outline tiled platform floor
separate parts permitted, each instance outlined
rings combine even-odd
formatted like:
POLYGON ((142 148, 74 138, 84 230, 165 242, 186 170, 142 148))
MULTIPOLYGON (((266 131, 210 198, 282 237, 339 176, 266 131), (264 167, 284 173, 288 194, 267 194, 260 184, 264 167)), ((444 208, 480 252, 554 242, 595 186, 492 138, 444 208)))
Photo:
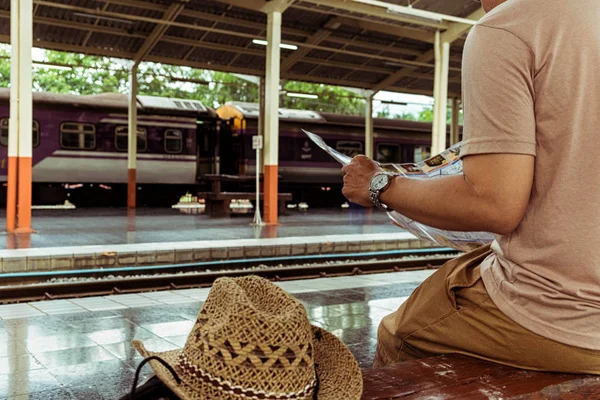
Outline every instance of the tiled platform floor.
MULTIPOLYGON (((335 235, 399 232, 400 229, 392 225, 385 214, 377 211, 360 209, 336 210, 309 210, 305 212, 291 211, 280 217, 279 226, 251 227, 252 215, 240 215, 222 219, 199 215, 184 214, 177 210, 169 209, 139 209, 135 212, 124 209, 78 209, 76 210, 34 210, 32 224, 37 233, 30 235, 5 235, 6 240, 0 240, 0 248, 27 248, 148 243, 267 238, 298 236, 335 235)), ((3 213, 0 217, 0 225, 6 223, 3 213)))
MULTIPOLYGON (((112 296, 75 300, 64 300, 0 306, 0 400, 29 400, 116 399, 130 389, 136 366, 141 359, 135 352, 130 343, 133 338, 143 339, 150 350, 163 351, 183 346, 200 308, 208 293, 208 288, 176 291, 112 296)), ((397 308, 432 271, 428 270, 375 275, 283 282, 281 286, 304 303, 312 323, 323 327, 341 338, 349 347, 363 368, 371 365, 376 343, 376 330, 381 319, 397 308)), ((145 366, 146 378, 151 371, 145 366)))

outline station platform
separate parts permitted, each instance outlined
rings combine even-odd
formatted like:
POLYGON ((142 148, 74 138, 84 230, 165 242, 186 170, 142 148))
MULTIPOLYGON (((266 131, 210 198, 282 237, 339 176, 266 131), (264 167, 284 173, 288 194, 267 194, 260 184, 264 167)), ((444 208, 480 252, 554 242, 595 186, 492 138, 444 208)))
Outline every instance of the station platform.
MULTIPOLYGON (((131 345, 131 339, 142 339, 150 350, 165 351, 182 347, 209 292, 209 288, 143 293, 68 300, 58 300, 0 306, 0 400, 36 399, 87 400, 114 400, 130 391, 136 367, 141 360, 131 345)), ((320 326, 336 335, 351 349, 362 369, 371 366, 375 350, 377 328, 381 319, 399 307, 419 284, 431 274, 432 270, 367 275, 280 282, 276 283, 304 303, 311 324, 320 326)), ((143 370, 143 379, 150 377, 151 371, 147 365, 143 370)))
POLYGON ((28 271, 47 271, 145 266, 266 257, 278 257, 420 248, 433 246, 428 242, 421 240, 391 224, 385 214, 369 210, 319 211, 282 216, 278 226, 250 226, 252 219, 248 216, 217 220, 201 215, 189 215, 170 210, 141 210, 134 213, 126 210, 80 210, 50 213, 46 211, 34 216, 34 226, 37 232, 27 236, 7 234, 5 248, 0 251, 0 273, 18 273, 28 271))

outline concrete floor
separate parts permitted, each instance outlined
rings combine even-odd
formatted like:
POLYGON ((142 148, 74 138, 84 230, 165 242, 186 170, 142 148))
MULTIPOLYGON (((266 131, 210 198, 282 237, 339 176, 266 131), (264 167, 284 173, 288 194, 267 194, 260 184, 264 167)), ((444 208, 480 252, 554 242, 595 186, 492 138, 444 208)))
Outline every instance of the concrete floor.
MULTIPOLYGON (((215 240, 338 235, 369 233, 397 233, 402 231, 391 224, 385 214, 376 210, 350 209, 346 210, 310 210, 306 212, 292 211, 280 217, 279 226, 254 227, 250 225, 252 221, 252 214, 234 216, 224 219, 211 218, 202 214, 194 215, 171 209, 140 209, 136 211, 129 211, 125 209, 78 209, 74 210, 33 210, 33 227, 36 233, 29 235, 4 235, 6 240, 0 243, 0 248, 30 248, 97 245, 194 241, 203 240, 215 240)), ((5 218, 3 214, 0 218, 1 227, 5 225, 5 218)))

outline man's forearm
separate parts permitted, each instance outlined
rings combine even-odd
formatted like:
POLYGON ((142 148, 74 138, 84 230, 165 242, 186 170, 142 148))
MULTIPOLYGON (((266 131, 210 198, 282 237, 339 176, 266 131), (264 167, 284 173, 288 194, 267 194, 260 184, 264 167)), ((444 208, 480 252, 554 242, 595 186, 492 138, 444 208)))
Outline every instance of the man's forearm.
POLYGON ((430 226, 445 230, 468 231, 488 231, 502 234, 507 233, 513 229, 506 225, 499 214, 498 209, 490 200, 480 193, 467 181, 463 175, 457 175, 428 180, 417 180, 400 177, 396 178, 390 188, 380 196, 383 203, 407 217, 430 226))

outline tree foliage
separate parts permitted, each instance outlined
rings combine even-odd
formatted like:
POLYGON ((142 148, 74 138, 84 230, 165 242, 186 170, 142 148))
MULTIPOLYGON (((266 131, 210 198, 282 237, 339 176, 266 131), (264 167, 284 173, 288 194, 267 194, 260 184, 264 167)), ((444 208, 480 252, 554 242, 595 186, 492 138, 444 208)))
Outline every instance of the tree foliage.
MULTIPOLYGON (((155 63, 141 63, 138 74, 139 94, 166 97, 198 100, 209 106, 217 107, 229 101, 259 102, 259 86, 233 74, 155 63)), ((129 75, 130 61, 113 59, 113 58, 44 50, 44 61, 51 64, 76 66, 70 70, 62 70, 35 67, 33 75, 34 91, 87 95, 111 92, 120 93, 127 93, 129 75)), ((343 88, 320 84, 292 81, 286 81, 282 86, 280 101, 281 107, 357 115, 365 115, 365 100, 343 88), (290 92, 317 94, 319 99, 310 99, 286 96, 290 92)), ((377 117, 425 121, 433 121, 433 110, 429 107, 417 115, 410 113, 391 115, 389 107, 378 110, 377 117)), ((0 87, 8 87, 10 80, 10 52, 5 48, 0 48, 0 87)))

